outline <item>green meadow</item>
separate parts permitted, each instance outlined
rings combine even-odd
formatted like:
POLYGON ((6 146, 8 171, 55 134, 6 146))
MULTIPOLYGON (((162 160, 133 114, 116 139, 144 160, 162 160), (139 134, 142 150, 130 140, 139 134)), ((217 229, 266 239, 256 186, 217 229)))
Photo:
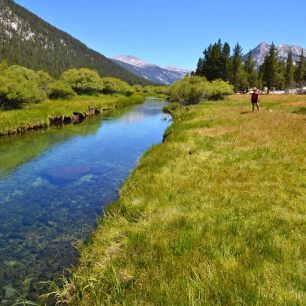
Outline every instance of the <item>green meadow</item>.
POLYGON ((0 110, 0 134, 5 134, 14 133, 21 128, 34 128, 36 126, 41 124, 47 126, 50 124, 49 119, 50 117, 61 116, 70 116, 74 111, 84 113, 88 111, 88 107, 92 107, 99 110, 108 109, 112 109, 118 107, 122 107, 134 104, 140 103, 144 101, 144 96, 142 95, 135 94, 129 97, 126 97, 122 95, 104 95, 100 94, 95 96, 86 95, 80 96, 76 96, 70 99, 47 100, 37 103, 25 103, 20 109, 0 110))
POLYGON ((73 270, 70 278, 64 280, 64 290, 53 289, 59 304, 87 305, 305 305, 306 297, 306 132, 306 96, 262 96, 260 112, 252 112, 248 95, 234 95, 222 101, 205 101, 196 105, 182 106, 172 103, 167 110, 173 114, 173 124, 166 132, 164 142, 160 145, 152 147, 143 157, 120 191, 119 200, 110 205, 101 219, 89 242, 79 246, 81 256, 78 266, 73 270))

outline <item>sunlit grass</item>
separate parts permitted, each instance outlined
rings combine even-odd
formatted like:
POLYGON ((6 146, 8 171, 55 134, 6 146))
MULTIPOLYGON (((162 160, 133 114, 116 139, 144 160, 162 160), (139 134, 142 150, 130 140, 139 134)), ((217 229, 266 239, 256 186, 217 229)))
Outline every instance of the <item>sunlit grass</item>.
POLYGON ((49 126, 49 117, 62 115, 63 116, 70 116, 75 111, 80 112, 84 112, 88 111, 88 107, 92 107, 101 110, 108 108, 121 107, 119 106, 129 105, 142 102, 144 98, 138 95, 134 95, 130 97, 101 95, 102 96, 79 96, 75 97, 70 100, 48 100, 38 103, 31 103, 23 105, 21 109, 5 111, 0 111, 0 134, 5 134, 9 131, 13 132, 22 127, 33 127, 39 123, 43 123, 49 126))
POLYGON ((306 300, 306 159, 306 113, 294 113, 305 106, 306 96, 262 96, 261 111, 252 113, 248 96, 232 96, 229 100, 220 102, 204 102, 196 106, 178 107, 174 112, 174 123, 167 131, 164 143, 149 150, 121 190, 119 200, 111 204, 93 235, 90 243, 82 247, 80 263, 61 294, 57 293, 59 300, 72 305, 304 305, 306 300))

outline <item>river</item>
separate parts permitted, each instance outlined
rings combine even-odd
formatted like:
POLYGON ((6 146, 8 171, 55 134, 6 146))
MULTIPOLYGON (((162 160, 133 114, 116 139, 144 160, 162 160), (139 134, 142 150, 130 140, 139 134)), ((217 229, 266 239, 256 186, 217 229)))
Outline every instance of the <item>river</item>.
POLYGON ((9 305, 17 295, 16 291, 34 301, 41 292, 38 282, 56 279, 66 269, 76 264, 78 256, 77 242, 86 240, 94 229, 97 220, 103 213, 103 209, 112 201, 116 200, 119 188, 134 168, 144 152, 153 145, 161 142, 165 131, 171 122, 170 116, 161 112, 165 102, 150 98, 144 104, 117 111, 105 119, 98 116, 77 125, 70 125, 64 128, 54 128, 12 137, 0 138, 0 299, 3 305, 9 305))

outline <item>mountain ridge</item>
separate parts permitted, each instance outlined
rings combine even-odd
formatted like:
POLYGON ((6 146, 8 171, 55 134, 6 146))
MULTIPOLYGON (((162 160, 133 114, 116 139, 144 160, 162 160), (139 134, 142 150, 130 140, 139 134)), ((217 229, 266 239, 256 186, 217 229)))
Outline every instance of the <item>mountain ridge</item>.
POLYGON ((85 67, 97 70, 103 76, 110 76, 119 78, 131 84, 139 84, 146 85, 152 83, 143 79, 118 65, 100 53, 89 48, 83 43, 69 34, 55 27, 21 6, 11 0, 0 0, 0 60, 6 60, 11 64, 18 64, 36 70, 43 70, 54 76, 58 77, 62 72, 70 68, 76 68, 85 67))
MULTIPOLYGON (((277 55, 280 60, 284 62, 287 60, 288 53, 291 51, 292 53, 294 63, 298 62, 301 54, 302 50, 304 51, 304 56, 306 56, 306 49, 300 46, 287 44, 281 44, 278 46, 276 46, 277 55)), ((253 56, 254 61, 256 62, 256 66, 258 67, 263 64, 265 56, 267 55, 269 51, 272 44, 270 44, 266 42, 261 42, 260 44, 250 51, 243 56, 245 60, 250 52, 251 52, 253 56)))
POLYGON ((114 60, 113 61, 132 72, 142 77, 152 81, 155 83, 164 84, 170 84, 177 80, 182 79, 185 75, 190 73, 192 71, 187 69, 182 69, 172 66, 162 67, 145 61, 141 59, 131 55, 119 55, 110 59, 114 60))

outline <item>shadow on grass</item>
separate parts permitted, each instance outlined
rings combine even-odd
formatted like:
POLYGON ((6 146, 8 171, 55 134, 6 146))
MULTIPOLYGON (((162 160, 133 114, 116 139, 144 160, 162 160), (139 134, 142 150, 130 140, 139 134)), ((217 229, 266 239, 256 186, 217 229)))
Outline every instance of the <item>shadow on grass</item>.
POLYGON ((294 111, 293 113, 297 114, 306 115, 306 107, 303 107, 299 108, 300 109, 294 111))
POLYGON ((243 111, 239 113, 243 115, 244 114, 252 113, 252 111, 243 111))

